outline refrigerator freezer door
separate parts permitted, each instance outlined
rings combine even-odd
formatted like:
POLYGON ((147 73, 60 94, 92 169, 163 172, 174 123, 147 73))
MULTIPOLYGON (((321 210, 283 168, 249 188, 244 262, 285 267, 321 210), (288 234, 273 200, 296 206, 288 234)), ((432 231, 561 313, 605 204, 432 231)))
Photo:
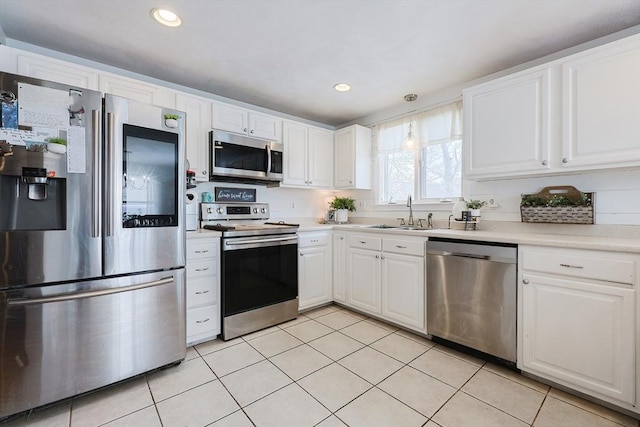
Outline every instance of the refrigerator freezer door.
POLYGON ((101 143, 102 93, 0 72, 0 89, 3 93, 0 140, 8 140, 0 152, 0 290, 12 287, 100 277, 102 273, 101 205, 102 195, 101 143), (60 144, 46 144, 45 136, 63 138, 67 143, 65 153, 59 153, 60 144))
POLYGON ((170 271, 59 285, 27 288, 0 292, 0 330, 5 331, 0 337, 0 418, 101 387, 183 359, 185 355, 185 279, 184 268, 170 271))
POLYGON ((185 196, 186 186, 184 148, 184 113, 140 103, 108 94, 105 98, 105 163, 104 272, 105 276, 179 267, 185 265, 185 196), (179 117, 177 127, 168 127, 165 118, 168 113, 179 117))

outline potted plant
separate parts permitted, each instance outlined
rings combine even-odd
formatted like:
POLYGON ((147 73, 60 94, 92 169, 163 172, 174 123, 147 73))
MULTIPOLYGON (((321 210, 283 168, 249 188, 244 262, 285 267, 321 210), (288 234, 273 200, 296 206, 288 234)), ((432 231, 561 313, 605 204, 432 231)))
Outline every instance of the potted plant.
POLYGON ((554 186, 552 187, 547 187, 538 193, 534 194, 522 194, 520 206, 522 222, 545 223, 582 224, 594 224, 594 210, 593 201, 594 193, 588 193, 582 192, 571 186, 554 186))
POLYGON ((178 125, 178 120, 180 116, 176 114, 165 114, 164 116, 165 122, 165 126, 169 128, 176 128, 178 125))
POLYGON ((52 137, 47 139, 47 151, 57 154, 64 154, 67 149, 67 142, 64 138, 52 137))
POLYGON ((337 210, 336 211, 335 220, 339 223, 344 223, 348 222, 348 212, 352 212, 356 211, 355 200, 351 198, 347 197, 341 197, 335 196, 333 200, 330 204, 330 208, 337 210))
POLYGON ((484 201, 471 199, 472 200, 466 201, 466 206, 467 208, 470 212, 471 217, 480 217, 480 209, 488 204, 486 203, 488 202, 484 201))

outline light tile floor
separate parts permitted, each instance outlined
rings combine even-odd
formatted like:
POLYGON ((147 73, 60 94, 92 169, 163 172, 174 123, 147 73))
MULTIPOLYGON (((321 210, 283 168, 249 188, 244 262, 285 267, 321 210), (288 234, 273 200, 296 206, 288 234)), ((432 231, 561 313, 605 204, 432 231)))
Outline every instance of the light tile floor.
POLYGON ((338 306, 328 306, 309 312, 290 322, 226 342, 215 340, 188 349, 185 361, 178 366, 154 372, 93 393, 68 400, 3 424, 0 427, 33 426, 64 427, 117 426, 198 426, 231 427, 255 426, 292 427, 316 426, 323 427, 345 426, 358 427, 417 426, 438 427, 481 426, 598 427, 640 426, 637 420, 547 386, 500 366, 494 365, 436 344, 426 339, 338 306))

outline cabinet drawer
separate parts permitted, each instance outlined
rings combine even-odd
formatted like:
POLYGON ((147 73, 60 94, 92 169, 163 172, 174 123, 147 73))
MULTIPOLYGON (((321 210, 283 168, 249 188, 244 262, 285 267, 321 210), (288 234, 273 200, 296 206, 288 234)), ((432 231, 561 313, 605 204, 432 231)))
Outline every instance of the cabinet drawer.
POLYGON ((410 255, 424 256, 425 254, 426 240, 418 239, 420 240, 390 239, 384 238, 382 247, 384 252, 388 252, 405 254, 410 255))
POLYGON ((191 337, 205 334, 209 331, 216 331, 218 327, 218 305, 216 304, 187 310, 186 319, 186 331, 187 337, 191 337))
POLYGON ((188 239, 186 245, 186 256, 187 260, 195 260, 207 258, 211 258, 216 256, 218 250, 219 240, 217 239, 214 240, 210 239, 188 239))
POLYGON ((373 237, 362 235, 349 235, 347 238, 348 244, 350 247, 366 249, 377 250, 381 250, 382 246, 382 239, 378 237, 373 237))
POLYGON ((320 233, 312 234, 302 233, 297 236, 299 237, 298 244, 300 248, 308 247, 321 246, 325 246, 329 244, 329 235, 326 233, 320 233))
POLYGON ((187 294, 186 298, 187 302, 187 308, 217 303, 218 299, 217 290, 219 289, 217 277, 213 276, 214 277, 200 277, 187 280, 187 294))
POLYGON ((217 260, 213 259, 207 259, 200 261, 189 261, 186 266, 187 280, 198 277, 207 276, 217 276, 217 271, 216 264, 217 260))
POLYGON ((521 266, 523 270, 549 273, 581 278, 627 284, 634 284, 636 273, 636 260, 631 254, 581 250, 548 248, 542 249, 528 248, 521 248, 521 266))

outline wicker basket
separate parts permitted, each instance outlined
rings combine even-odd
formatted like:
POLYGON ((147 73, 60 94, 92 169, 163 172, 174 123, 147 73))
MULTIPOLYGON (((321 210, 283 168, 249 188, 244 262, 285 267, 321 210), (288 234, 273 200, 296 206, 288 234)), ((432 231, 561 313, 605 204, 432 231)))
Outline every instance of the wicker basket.
POLYGON ((548 199, 555 195, 560 195, 576 201, 581 201, 583 193, 591 199, 591 206, 520 206, 522 222, 537 223, 585 224, 594 224, 594 200, 594 193, 584 193, 571 186, 556 186, 554 187, 547 187, 535 195, 544 199, 548 199))

